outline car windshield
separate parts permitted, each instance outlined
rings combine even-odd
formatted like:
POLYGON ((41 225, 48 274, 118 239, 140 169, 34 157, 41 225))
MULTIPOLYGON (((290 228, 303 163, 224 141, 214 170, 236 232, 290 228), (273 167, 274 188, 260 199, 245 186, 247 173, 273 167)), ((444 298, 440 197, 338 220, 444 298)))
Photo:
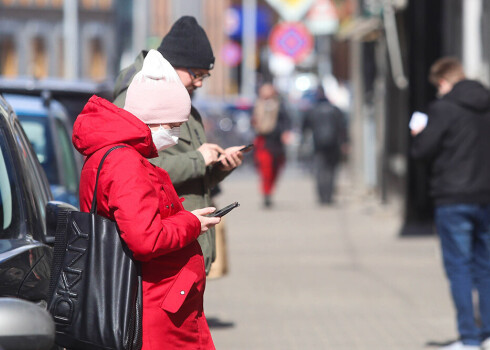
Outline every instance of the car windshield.
POLYGON ((6 138, 3 130, 0 130, 0 238, 11 237, 13 233, 19 230, 20 218, 19 208, 20 208, 17 188, 18 186, 18 181, 15 176, 14 171, 14 165, 6 142, 6 138))
POLYGON ((32 116, 18 115, 18 117, 27 136, 33 147, 38 159, 42 166, 46 174, 50 184, 60 184, 60 180, 58 174, 57 164, 55 160, 55 154, 53 146, 51 141, 52 139, 48 122, 48 118, 32 116))

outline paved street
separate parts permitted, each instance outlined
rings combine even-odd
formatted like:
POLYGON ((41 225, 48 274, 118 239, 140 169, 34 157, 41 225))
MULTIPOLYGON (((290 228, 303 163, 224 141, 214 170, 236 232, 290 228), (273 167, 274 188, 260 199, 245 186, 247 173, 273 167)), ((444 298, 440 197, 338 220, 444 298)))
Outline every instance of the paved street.
POLYGON ((404 350, 437 349, 437 345, 454 339, 456 334, 451 303, 442 269, 438 244, 435 236, 400 238, 398 234, 401 223, 397 204, 382 206, 371 196, 354 192, 344 171, 340 189, 338 205, 334 207, 318 207, 315 202, 313 185, 308 175, 295 169, 289 169, 281 179, 275 197, 276 206, 270 210, 262 210, 258 187, 258 178, 249 167, 231 175, 222 185, 223 192, 218 198, 219 207, 238 200, 241 206, 226 217, 227 236, 230 270, 228 275, 222 278, 208 281, 205 297, 205 309, 217 349, 222 350, 324 349, 341 350, 404 350))

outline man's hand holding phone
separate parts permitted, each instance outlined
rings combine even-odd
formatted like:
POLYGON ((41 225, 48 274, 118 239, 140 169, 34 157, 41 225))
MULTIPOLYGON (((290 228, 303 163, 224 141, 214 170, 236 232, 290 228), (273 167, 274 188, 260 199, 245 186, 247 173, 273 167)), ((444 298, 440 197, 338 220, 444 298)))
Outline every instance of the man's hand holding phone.
POLYGON ((220 161, 220 155, 224 153, 225 151, 219 145, 210 143, 204 143, 196 150, 199 151, 202 155, 206 166, 213 164, 220 161))
POLYGON ((230 171, 242 164, 243 158, 243 153, 242 149, 246 148, 245 144, 240 146, 233 146, 225 149, 219 158, 220 165, 222 169, 226 171, 230 171))

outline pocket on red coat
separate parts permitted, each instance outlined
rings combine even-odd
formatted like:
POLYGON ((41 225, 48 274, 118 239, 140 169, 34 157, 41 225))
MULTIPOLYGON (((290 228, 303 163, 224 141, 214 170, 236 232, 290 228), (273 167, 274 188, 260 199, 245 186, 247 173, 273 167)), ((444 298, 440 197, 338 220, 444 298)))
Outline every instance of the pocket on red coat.
POLYGON ((161 307, 162 309, 171 313, 175 313, 179 310, 190 291, 197 278, 197 274, 186 267, 184 267, 180 272, 170 288, 167 293, 162 302, 161 307))

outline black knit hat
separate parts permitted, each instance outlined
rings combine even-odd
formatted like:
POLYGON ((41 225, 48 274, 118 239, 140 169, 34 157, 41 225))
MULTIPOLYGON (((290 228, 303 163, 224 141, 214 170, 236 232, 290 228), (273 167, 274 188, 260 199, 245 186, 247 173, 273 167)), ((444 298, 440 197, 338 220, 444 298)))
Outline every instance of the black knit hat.
POLYGON ((213 53, 210 43, 206 34, 202 27, 198 24, 195 18, 191 16, 183 16, 175 22, 171 29, 163 39, 158 49, 162 54, 170 63, 174 67, 195 68, 200 69, 211 70, 214 66, 215 59, 213 53))

